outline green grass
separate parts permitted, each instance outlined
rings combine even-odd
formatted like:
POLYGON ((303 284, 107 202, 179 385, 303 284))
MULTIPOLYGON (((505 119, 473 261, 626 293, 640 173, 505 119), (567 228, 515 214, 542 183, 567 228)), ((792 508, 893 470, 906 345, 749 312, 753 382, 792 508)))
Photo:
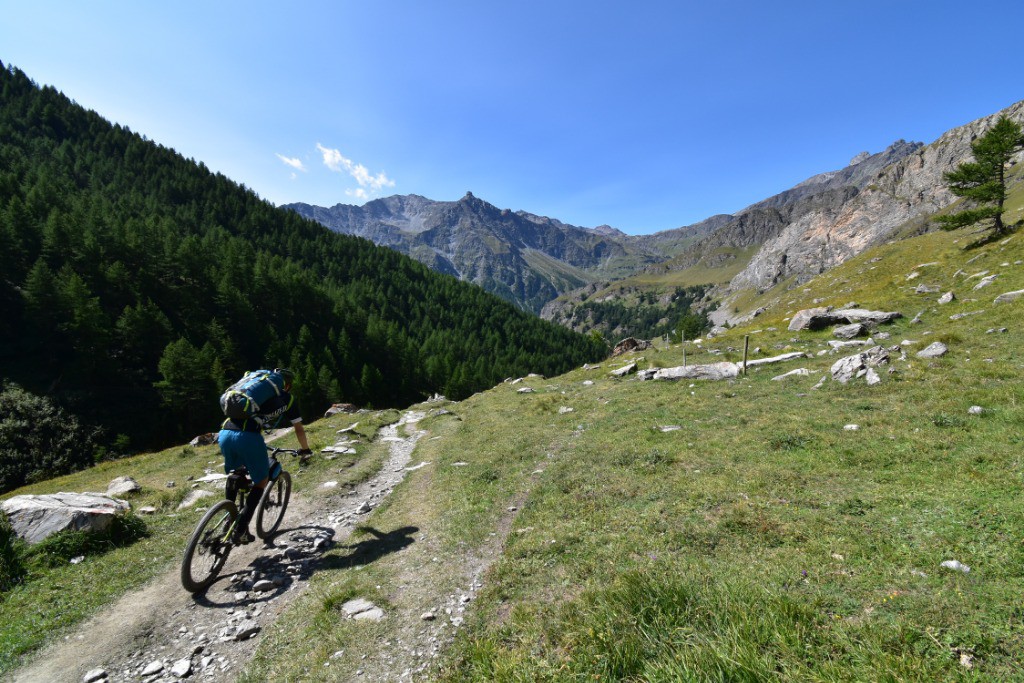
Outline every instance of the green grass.
MULTIPOLYGON (((768 356, 787 348, 817 352, 830 332, 790 333, 784 319, 817 299, 904 311, 905 318, 888 327, 891 345, 907 337, 921 342, 876 388, 859 383, 811 388, 839 355, 753 369, 746 378, 724 383, 669 383, 610 379, 606 367, 527 382, 536 393, 521 395, 505 384, 449 407, 454 414, 424 422, 429 434, 413 457, 433 464, 410 475, 370 523, 382 529, 416 526, 416 543, 357 570, 339 565, 314 577, 314 590, 273 629, 245 679, 345 677, 367 662, 358 658, 329 659, 334 650, 372 654, 399 637, 425 606, 466 586, 457 564, 494 543, 510 504, 519 508, 459 638, 435 676, 447 681, 1019 680, 1019 652, 1024 651, 1024 498, 1022 368, 1014 325, 1023 304, 992 305, 997 293, 1024 287, 1024 238, 964 251, 971 234, 939 233, 881 247, 804 286, 765 294, 773 306, 763 317, 703 346, 741 348, 744 333, 768 356), (337 618, 335 602, 365 592, 387 603, 390 619, 370 627, 337 618), (1000 271, 998 283, 975 294, 954 271, 984 252, 973 268, 1000 271), (922 282, 955 289, 960 301, 941 307, 912 288, 922 282), (949 357, 919 361, 912 352, 935 338, 951 344, 949 357), (812 369, 811 376, 773 383, 769 378, 800 365, 812 369), (973 567, 968 575, 939 567, 948 558, 973 567), (969 309, 985 313, 953 322, 948 316, 969 309), (917 265, 933 261, 915 280, 905 280, 917 265), (988 328, 1010 326, 1010 334, 984 334, 988 328), (984 415, 968 415, 970 405, 984 406, 984 415), (410 565, 424 574, 418 583, 409 576, 410 565), (274 655, 283 651, 295 654, 296 664, 274 655), (923 308, 923 325, 908 322, 923 308), (656 427, 670 424, 682 429, 663 433, 656 427)), ((681 348, 645 351, 643 365, 669 366, 681 363, 681 348)), ((739 358, 738 351, 715 356, 690 344, 688 363, 739 358)))
MULTIPOLYGON (((4 496, 50 493, 61 491, 105 491, 110 480, 125 473, 137 479, 144 489, 128 499, 134 510, 149 505, 159 508, 156 514, 144 516, 131 515, 116 524, 112 535, 95 538, 79 532, 63 533, 31 548, 19 542, 13 549, 21 572, 17 586, 0 593, 0 677, 17 667, 22 659, 130 590, 167 571, 179 562, 187 536, 206 508, 203 502, 179 513, 174 510, 190 488, 188 477, 201 477, 205 468, 221 473, 224 464, 215 445, 199 448, 179 447, 105 463, 78 473, 19 489, 4 496), (81 555, 85 558, 80 564, 70 564, 69 559, 81 555), (169 481, 175 481, 175 488, 166 488, 169 481)), ((366 415, 340 415, 306 425, 310 444, 315 450, 335 442, 335 430, 359 420, 358 433, 372 438, 378 427, 398 419, 396 410, 366 415)), ((315 496, 324 494, 313 487, 339 464, 315 456, 308 469, 298 470, 296 463, 286 460, 283 465, 292 472, 294 492, 315 496)), ((330 476, 344 482, 358 482, 374 474, 381 464, 368 456, 366 446, 359 446, 355 465, 330 476)), ((296 447, 294 436, 290 434, 275 444, 296 447)))

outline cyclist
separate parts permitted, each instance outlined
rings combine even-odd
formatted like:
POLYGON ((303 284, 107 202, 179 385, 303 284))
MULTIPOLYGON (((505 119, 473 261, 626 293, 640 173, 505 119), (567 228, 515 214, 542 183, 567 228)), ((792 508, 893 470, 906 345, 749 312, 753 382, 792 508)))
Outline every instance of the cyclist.
POLYGON ((248 527, 258 505, 264 489, 270 480, 270 466, 267 448, 261 432, 274 428, 282 418, 290 421, 301 448, 297 453, 304 459, 311 455, 299 410, 294 398, 290 393, 294 373, 288 369, 278 368, 273 371, 284 379, 284 390, 263 403, 255 416, 243 421, 237 421, 229 418, 223 422, 218 438, 219 447, 225 460, 225 472, 229 474, 238 467, 245 466, 254 484, 241 510, 231 541, 236 544, 244 544, 254 541, 255 537, 249 533, 248 527))

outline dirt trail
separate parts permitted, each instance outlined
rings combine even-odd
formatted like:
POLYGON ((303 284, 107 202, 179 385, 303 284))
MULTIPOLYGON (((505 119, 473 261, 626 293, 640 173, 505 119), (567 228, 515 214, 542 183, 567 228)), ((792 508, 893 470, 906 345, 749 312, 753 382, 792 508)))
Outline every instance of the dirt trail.
POLYGON ((404 438, 398 436, 400 427, 420 421, 423 413, 406 412, 400 421, 381 430, 380 439, 389 443, 389 457, 377 475, 355 488, 314 505, 294 494, 281 531, 267 548, 261 541, 235 549, 217 582, 203 595, 192 597, 180 587, 177 566, 140 589, 127 594, 82 625, 74 633, 48 647, 14 675, 15 682, 80 683, 90 671, 104 670, 100 681, 142 681, 152 683, 177 681, 184 677, 200 681, 227 681, 235 679, 260 642, 260 631, 271 623, 307 586, 320 554, 335 542, 346 540, 352 527, 363 519, 404 478, 414 445, 423 432, 414 431, 404 438))

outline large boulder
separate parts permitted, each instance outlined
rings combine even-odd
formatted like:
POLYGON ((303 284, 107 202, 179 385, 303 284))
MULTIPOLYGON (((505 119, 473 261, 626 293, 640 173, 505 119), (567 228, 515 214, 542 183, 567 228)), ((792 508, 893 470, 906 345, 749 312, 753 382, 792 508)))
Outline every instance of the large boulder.
POLYGON ((994 303, 1007 303, 1015 300, 1023 296, 1024 296, 1024 290, 1015 290, 1017 291, 1012 291, 1001 294, 995 298, 994 303))
POLYGON ((833 311, 832 315, 851 324, 856 323, 862 323, 872 325, 878 325, 891 322, 896 319, 903 317, 901 313, 897 312, 872 311, 866 309, 854 308, 833 311))
POLYGON ((928 359, 937 358, 943 356, 948 352, 948 348, 944 343, 936 341, 931 344, 927 347, 916 354, 919 358, 928 359))
POLYGON ((628 337, 620 341, 614 348, 612 352, 612 358, 626 353, 646 350, 652 348, 651 342, 643 340, 638 340, 632 337, 628 337))
POLYGON ((694 379, 703 380, 720 380, 737 378, 741 369, 738 364, 727 362, 720 362, 706 365, 690 365, 658 369, 654 374, 653 379, 662 380, 694 379))
POLYGON ((16 496, 3 502, 1 507, 16 534, 29 543, 38 543, 53 534, 63 530, 102 531, 109 528, 115 515, 126 513, 131 507, 127 502, 97 493, 62 493, 57 494, 16 496))
POLYGON ((798 311, 791 320, 788 329, 791 331, 814 330, 821 329, 837 321, 832 315, 830 307, 818 307, 798 311))

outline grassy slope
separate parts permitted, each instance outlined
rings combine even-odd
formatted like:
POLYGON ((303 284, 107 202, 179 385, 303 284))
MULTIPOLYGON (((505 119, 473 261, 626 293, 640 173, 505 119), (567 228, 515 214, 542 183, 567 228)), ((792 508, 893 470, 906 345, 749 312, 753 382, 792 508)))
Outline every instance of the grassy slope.
MULTIPOLYGON (((510 501, 519 503, 511 534, 443 674, 449 680, 761 680, 1006 679, 1020 677, 1024 578, 1021 434, 1021 379, 1017 329, 1022 303, 992 305, 995 294, 1024 287, 1024 236, 965 253, 966 235, 941 233, 882 247, 785 296, 784 305, 758 319, 751 345, 771 355, 786 347, 817 351, 830 333, 787 333, 783 317, 819 298, 903 311, 908 317, 891 327, 892 341, 944 339, 953 348, 948 357, 928 363, 912 356, 879 386, 827 384, 816 392, 810 389, 838 356, 752 370, 748 378, 726 383, 665 383, 610 380, 605 367, 532 382, 538 393, 521 395, 504 385, 452 407, 462 420, 438 421, 414 458, 433 462, 409 477, 377 524, 416 524, 424 541, 401 553, 414 564, 438 555, 454 559, 487 542, 510 501), (1001 273, 998 283, 975 294, 953 272, 972 267, 1001 273), (911 289, 921 281, 955 289, 961 301, 942 307, 911 289), (811 377, 773 383, 769 378, 798 365, 813 369, 811 377), (973 567, 969 575, 939 567, 948 558, 973 567), (923 261, 938 261, 909 284, 905 278, 923 261), (954 322, 948 315, 975 310, 985 312, 954 322), (923 308, 924 325, 911 326, 907 320, 923 308), (986 328, 1010 326, 1010 334, 985 334, 986 328), (981 417, 966 413, 971 404, 986 407, 981 417), (672 424, 683 428, 665 434, 654 427, 672 424)), ((320 600, 282 625, 277 645, 305 651, 301 643, 331 639, 291 668, 266 650, 252 676, 316 675, 334 648, 355 651, 399 626, 360 627, 334 617, 334 601, 365 588, 410 616, 421 604, 406 604, 400 559, 386 556, 360 574, 345 569, 320 575, 320 600)), ((679 348, 647 353, 647 360, 666 367, 681 362, 679 348)), ((458 579, 434 567, 441 593, 457 591, 458 579)), ((742 329, 714 342, 716 348, 742 347, 742 329)), ((721 359, 690 351, 690 360, 721 359)))
MULTIPOLYGON (((159 508, 157 513, 143 517, 149 536, 129 546, 87 556, 81 564, 71 566, 66 560, 53 569, 36 565, 22 585, 7 593, 0 593, 0 677, 17 665, 21 658, 67 630, 101 607, 158 574, 176 567, 189 534, 208 504, 203 502, 177 514, 175 508, 190 488, 186 478, 202 476, 205 468, 221 473, 223 462, 215 446, 175 448, 102 464, 88 470, 13 491, 5 496, 73 491, 105 491, 111 479, 129 474, 142 485, 143 491, 129 498, 134 509, 149 505, 159 508), (177 482, 175 488, 166 488, 169 481, 177 482)), ((379 426, 398 419, 397 411, 384 411, 371 417, 341 415, 306 425, 311 447, 322 447, 335 442, 335 430, 359 420, 358 433, 371 438, 379 426)), ((370 477, 378 468, 385 451, 375 445, 357 447, 357 463, 330 477, 342 482, 358 482, 370 477)), ((310 483, 323 479, 326 472, 344 462, 315 459, 309 469, 298 470, 294 462, 282 461, 293 474, 294 492, 315 495, 310 483)), ((274 444, 284 447, 297 447, 291 432, 274 444)), ((211 490, 223 491, 223 484, 208 486, 211 490)))
MULTIPOLYGON (((899 371, 874 388, 858 383, 810 389, 839 355, 756 369, 736 382, 689 384, 609 379, 606 367, 530 382, 537 393, 522 395, 504 384, 448 408, 456 415, 431 418, 413 460, 432 463, 410 475, 368 522, 381 531, 416 526, 415 543, 361 567, 346 567, 343 548, 317 573, 311 589, 269 633, 246 679, 335 679, 362 665, 358 657, 329 658, 334 651, 367 652, 418 624, 418 615, 466 586, 464 560, 495 544, 504 522, 512 523, 506 544, 487 574, 466 628, 437 676, 452 680, 886 680, 1005 680, 1024 677, 1018 659, 1024 645, 1024 557, 1020 539, 1024 521, 1021 389, 1018 322, 1024 302, 993 305, 995 294, 1024 287, 1024 235, 971 251, 961 249, 972 238, 964 232, 932 234, 874 249, 799 289, 765 293, 763 302, 778 302, 768 313, 706 346, 741 348, 744 331, 765 356, 789 347, 813 352, 822 348, 830 332, 789 333, 784 318, 816 299, 902 311, 907 317, 889 328, 893 339, 949 342, 952 351, 944 359, 893 364, 899 371), (386 607, 393 617, 374 625, 340 619, 336 605, 352 595, 368 596, 386 607), (942 307, 912 289, 921 282, 956 291, 959 301, 942 307), (955 270, 999 272, 997 283, 976 293, 955 270), (811 368, 811 376, 772 383, 770 377, 798 366, 811 368), (973 567, 968 575, 938 567, 949 558, 973 567), (910 325, 909 318, 923 309, 923 325, 910 325), (966 413, 971 404, 987 409, 980 417, 966 413), (984 311, 954 322, 950 314, 984 311), (986 329, 1005 326, 1008 334, 985 334, 986 329), (662 433, 658 425, 678 425, 682 429, 662 433)), ((165 551, 164 567, 172 564, 192 519, 153 534, 175 543, 140 542, 137 557, 165 551)), ((8 621, 44 599, 49 583, 15 609, 9 598, 1 606, 8 621)), ((646 352, 645 364, 678 365, 680 348, 646 352)), ((689 361, 722 360, 689 347, 689 361)), ((67 588, 69 574, 46 579, 67 588)))

